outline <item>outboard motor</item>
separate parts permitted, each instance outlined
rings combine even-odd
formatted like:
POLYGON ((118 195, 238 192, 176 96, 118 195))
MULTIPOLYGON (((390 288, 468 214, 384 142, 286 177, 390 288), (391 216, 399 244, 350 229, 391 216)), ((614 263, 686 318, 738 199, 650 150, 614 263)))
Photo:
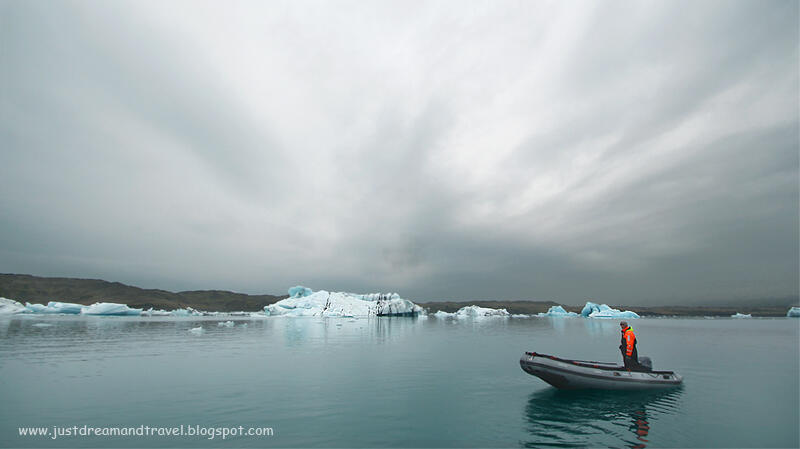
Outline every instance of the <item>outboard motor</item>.
POLYGON ((644 370, 648 372, 652 371, 652 362, 651 358, 644 356, 640 356, 642 357, 638 357, 638 362, 642 367, 644 370))

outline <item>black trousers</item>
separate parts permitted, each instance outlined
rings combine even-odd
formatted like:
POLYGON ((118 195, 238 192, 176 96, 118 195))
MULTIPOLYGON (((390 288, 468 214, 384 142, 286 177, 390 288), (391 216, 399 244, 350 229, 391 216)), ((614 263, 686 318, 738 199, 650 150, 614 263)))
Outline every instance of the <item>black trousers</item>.
POLYGON ((635 346, 634 347, 631 356, 627 356, 625 348, 621 346, 620 349, 623 357, 624 367, 633 371, 637 370, 641 368, 641 366, 638 362, 638 352, 635 346))

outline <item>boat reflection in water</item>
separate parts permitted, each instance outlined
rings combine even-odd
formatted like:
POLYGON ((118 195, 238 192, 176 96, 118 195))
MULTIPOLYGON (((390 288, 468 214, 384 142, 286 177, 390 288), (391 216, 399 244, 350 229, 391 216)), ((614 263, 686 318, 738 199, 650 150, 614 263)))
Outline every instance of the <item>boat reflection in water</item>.
POLYGON ((591 390, 567 391, 548 388, 531 394, 525 408, 526 426, 531 438, 521 443, 526 447, 581 447, 592 446, 643 448, 647 447, 651 434, 651 423, 659 417, 677 412, 683 386, 668 390, 646 391, 595 391, 591 390))

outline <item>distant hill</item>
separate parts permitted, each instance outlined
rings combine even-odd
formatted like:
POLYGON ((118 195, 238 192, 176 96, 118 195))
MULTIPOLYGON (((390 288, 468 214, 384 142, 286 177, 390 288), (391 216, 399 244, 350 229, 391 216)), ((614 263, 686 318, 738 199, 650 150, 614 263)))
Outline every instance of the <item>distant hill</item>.
POLYGON ((22 302, 43 303, 50 301, 72 302, 87 305, 97 302, 109 302, 122 303, 137 308, 173 309, 191 307, 201 310, 218 311, 255 311, 262 310, 264 306, 278 301, 288 296, 264 295, 251 295, 218 290, 173 292, 156 289, 144 289, 115 282, 91 279, 53 278, 16 274, 0 274, 0 297, 4 297, 22 302))

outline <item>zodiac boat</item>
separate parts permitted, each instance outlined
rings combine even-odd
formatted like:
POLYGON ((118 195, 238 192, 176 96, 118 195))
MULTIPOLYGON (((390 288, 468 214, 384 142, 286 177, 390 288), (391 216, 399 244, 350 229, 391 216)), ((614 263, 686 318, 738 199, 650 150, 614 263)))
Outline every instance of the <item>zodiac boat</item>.
POLYGON ((521 368, 527 373, 540 378, 549 384, 560 389, 593 389, 616 390, 638 390, 678 386, 682 384, 683 377, 671 371, 653 371, 648 368, 652 365, 648 357, 640 357, 640 362, 643 366, 642 370, 632 371, 613 363, 562 359, 554 356, 530 352, 526 352, 520 359, 521 368))

